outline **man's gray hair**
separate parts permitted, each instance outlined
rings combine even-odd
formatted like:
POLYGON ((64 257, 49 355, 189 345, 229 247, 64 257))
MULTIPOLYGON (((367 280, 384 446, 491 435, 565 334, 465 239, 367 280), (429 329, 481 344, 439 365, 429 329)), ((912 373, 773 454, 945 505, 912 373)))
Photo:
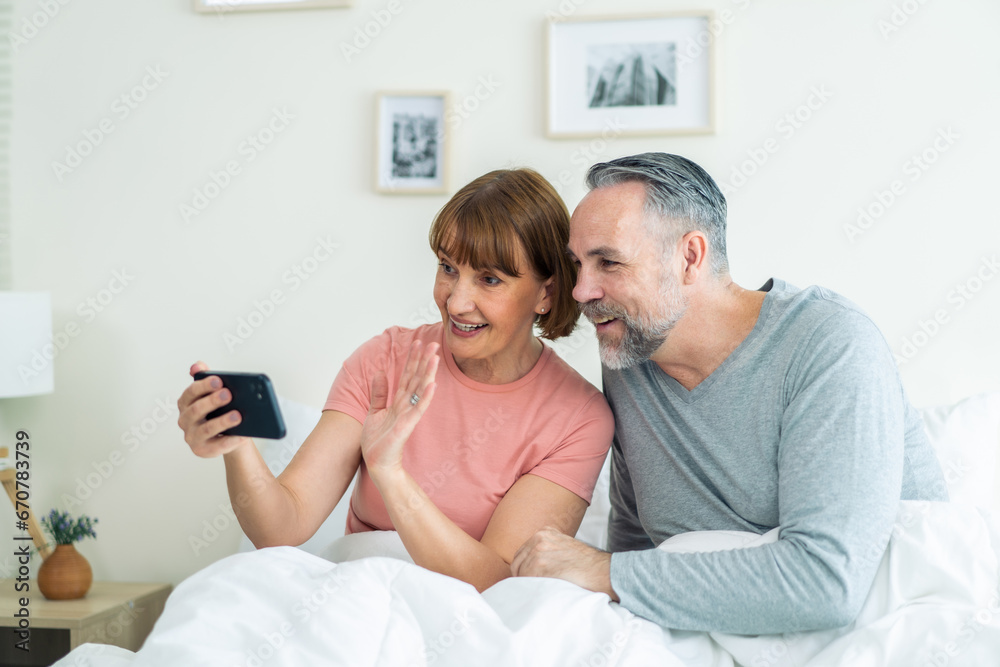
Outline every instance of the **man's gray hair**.
POLYGON ((663 244, 665 252, 689 231, 697 230, 705 233, 709 246, 709 267, 714 275, 719 276, 729 272, 726 245, 726 226, 727 208, 726 199, 711 176, 697 164, 683 157, 665 153, 644 153, 593 165, 588 172, 586 182, 591 190, 632 182, 644 183, 646 191, 645 211, 651 225, 650 230, 663 244))

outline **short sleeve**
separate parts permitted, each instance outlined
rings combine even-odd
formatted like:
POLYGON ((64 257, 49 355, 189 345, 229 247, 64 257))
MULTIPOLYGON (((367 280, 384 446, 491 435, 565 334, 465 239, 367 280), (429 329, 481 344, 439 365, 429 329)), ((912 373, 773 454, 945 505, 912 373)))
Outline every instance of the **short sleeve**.
POLYGON ((340 411, 354 418, 363 424, 371 406, 370 388, 372 379, 378 370, 385 371, 389 365, 389 352, 391 348, 391 336, 388 330, 364 343, 345 360, 334 381, 323 409, 340 411))
POLYGON ((565 438, 554 448, 552 452, 527 473, 544 478, 571 491, 590 504, 596 483, 610 446, 614 430, 613 415, 602 393, 596 392, 570 421, 565 438))

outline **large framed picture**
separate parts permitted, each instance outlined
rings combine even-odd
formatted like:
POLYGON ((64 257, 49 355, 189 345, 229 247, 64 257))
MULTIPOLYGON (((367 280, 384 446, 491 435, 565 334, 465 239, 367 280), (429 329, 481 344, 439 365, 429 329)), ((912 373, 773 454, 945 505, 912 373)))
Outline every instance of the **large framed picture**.
POLYGON ((276 9, 304 9, 337 7, 341 8, 352 6, 354 0, 193 0, 195 11, 203 13, 214 13, 223 14, 228 12, 237 11, 271 10, 276 9))
POLYGON ((705 134, 714 132, 714 37, 711 29, 714 16, 709 10, 697 12, 608 17, 578 17, 549 20, 546 32, 546 133, 549 138, 577 138, 597 136, 639 136, 677 134, 705 134))
POLYGON ((450 138, 445 116, 449 103, 449 93, 442 91, 426 92, 381 92, 376 95, 376 136, 375 191, 387 194, 444 194, 448 188, 450 138))

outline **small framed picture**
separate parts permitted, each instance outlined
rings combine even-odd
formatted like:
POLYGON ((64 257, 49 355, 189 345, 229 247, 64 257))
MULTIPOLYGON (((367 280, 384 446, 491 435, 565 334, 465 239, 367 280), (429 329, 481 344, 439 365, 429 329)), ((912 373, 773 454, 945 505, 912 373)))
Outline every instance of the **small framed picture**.
POLYGON ((352 6, 354 0, 193 0, 195 11, 203 13, 215 13, 222 14, 235 11, 246 11, 284 9, 341 8, 352 6))
POLYGON ((449 93, 442 91, 427 92, 384 92, 376 94, 376 136, 375 191, 387 194, 444 194, 448 188, 450 138, 445 119, 445 112, 449 105, 449 93))
POLYGON ((549 21, 546 32, 547 136, 551 138, 579 138, 597 136, 639 136, 677 134, 706 134, 714 132, 714 37, 711 29, 714 15, 707 11, 611 17, 577 17, 549 21))

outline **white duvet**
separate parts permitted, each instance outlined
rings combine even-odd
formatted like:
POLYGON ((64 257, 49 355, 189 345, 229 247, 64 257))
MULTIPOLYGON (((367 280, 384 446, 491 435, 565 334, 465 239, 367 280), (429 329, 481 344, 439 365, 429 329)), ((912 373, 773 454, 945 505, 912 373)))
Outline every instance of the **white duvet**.
MULTIPOLYGON (((525 665, 582 667, 649 665, 706 667, 855 666, 943 667, 1000 665, 1000 532, 979 511, 952 504, 903 502, 896 528, 862 612, 855 624, 839 630, 753 637, 670 631, 635 616, 607 598, 556 579, 506 579, 480 595, 468 585, 397 559, 374 557, 336 564, 288 546, 226 557, 178 585, 145 645, 138 653, 92 644, 81 646, 55 665, 60 667, 93 665, 98 667, 188 665, 265 667, 327 665, 449 665, 525 665)), ((660 549, 694 551, 750 547, 776 537, 714 532, 686 534, 668 541, 660 549)))

